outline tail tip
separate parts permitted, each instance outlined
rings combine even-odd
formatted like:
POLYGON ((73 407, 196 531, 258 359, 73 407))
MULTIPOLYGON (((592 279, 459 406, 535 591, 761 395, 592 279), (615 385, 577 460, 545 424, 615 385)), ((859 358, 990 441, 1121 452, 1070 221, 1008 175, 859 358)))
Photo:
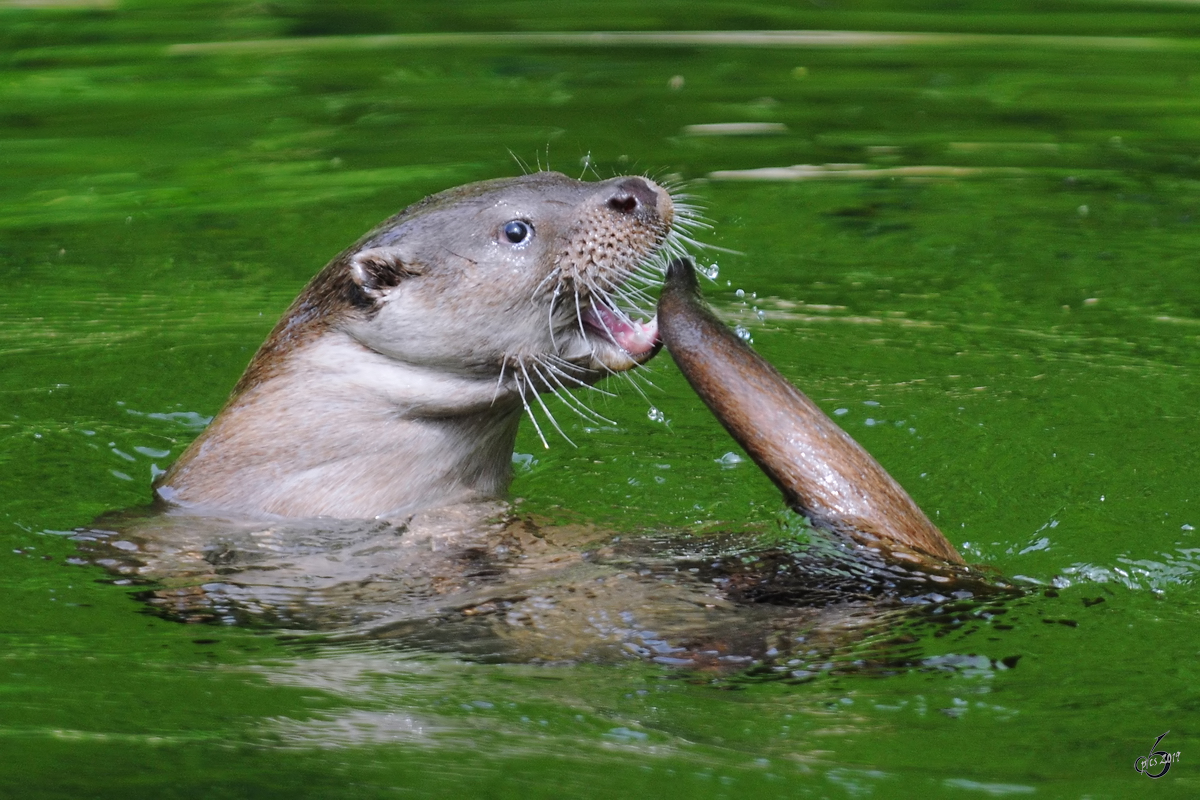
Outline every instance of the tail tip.
POLYGON ((674 258, 668 265, 665 278, 667 283, 677 283, 689 288, 699 286, 695 273, 695 265, 691 258, 685 257, 674 258))

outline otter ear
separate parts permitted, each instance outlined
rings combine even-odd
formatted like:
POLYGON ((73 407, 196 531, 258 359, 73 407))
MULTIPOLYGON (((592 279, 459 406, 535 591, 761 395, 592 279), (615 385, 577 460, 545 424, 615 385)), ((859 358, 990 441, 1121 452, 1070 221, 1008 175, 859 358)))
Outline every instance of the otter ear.
POLYGON ((367 297, 378 300, 383 298, 390 289, 398 285, 403 279, 419 274, 420 270, 404 261, 399 251, 388 248, 373 248, 358 252, 350 259, 348 267, 351 279, 367 297))

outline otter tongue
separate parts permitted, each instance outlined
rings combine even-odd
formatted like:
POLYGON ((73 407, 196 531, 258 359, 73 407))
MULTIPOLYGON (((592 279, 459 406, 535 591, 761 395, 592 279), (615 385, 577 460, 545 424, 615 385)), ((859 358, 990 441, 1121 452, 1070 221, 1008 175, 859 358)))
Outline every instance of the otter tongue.
POLYGON ((656 317, 645 323, 631 321, 620 317, 607 308, 601 307, 593 309, 602 327, 606 330, 616 344, 632 356, 640 356, 654 349, 658 343, 658 326, 656 317))

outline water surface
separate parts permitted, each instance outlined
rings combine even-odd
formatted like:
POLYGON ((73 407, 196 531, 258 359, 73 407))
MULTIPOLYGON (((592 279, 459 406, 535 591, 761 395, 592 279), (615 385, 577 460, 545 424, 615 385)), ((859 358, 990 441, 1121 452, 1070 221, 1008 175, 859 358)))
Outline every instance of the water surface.
MULTIPOLYGON (((1196 794, 1198 676, 1197 401, 1200 396, 1200 123, 1200 18, 1188 3, 968 3, 950 13, 902 2, 797 9, 686 3, 536 6, 522 3, 363 5, 144 2, 0 5, 0 465, 0 693, 0 794, 25 797, 524 796, 1101 797, 1196 794), (62 534, 107 511, 146 503, 152 471, 167 466, 215 413, 255 348, 310 275, 373 224, 428 193, 466 181, 516 174, 525 164, 603 176, 633 171, 688 180, 714 226, 698 259, 719 273, 707 292, 720 312, 884 464, 970 560, 992 566, 1030 589, 1001 616, 911 621, 898 630, 910 666, 883 675, 853 662, 802 664, 804 681, 687 673, 641 662, 552 666, 488 663, 419 648, 324 642, 267 628, 181 624, 156 617, 101 569, 72 565, 76 547, 62 534), (563 36, 513 42, 494 33, 698 30, 922 31, 939 37, 767 41, 754 37, 591 43, 563 36), (1162 731, 1182 761, 1155 782, 1132 769, 1162 731), (821 169, 762 174, 747 171, 804 164, 821 169), (482 33, 437 42, 402 35, 482 33), (238 47, 186 49, 176 45, 233 41, 238 47), (741 135, 701 126, 741 122, 741 135)), ((563 521, 592 521, 624 536, 780 530, 781 499, 701 406, 665 355, 654 362, 646 398, 622 384, 596 407, 618 424, 596 428, 560 409, 558 419, 578 447, 522 429, 514 494, 528 512, 563 521)))

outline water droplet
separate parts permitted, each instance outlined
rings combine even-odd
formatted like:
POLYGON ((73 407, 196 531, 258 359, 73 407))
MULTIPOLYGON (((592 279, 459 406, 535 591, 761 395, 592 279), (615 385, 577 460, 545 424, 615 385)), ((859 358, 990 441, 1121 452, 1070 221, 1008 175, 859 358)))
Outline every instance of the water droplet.
POLYGON ((734 329, 735 334, 742 340, 747 343, 753 343, 752 335, 748 329, 739 324, 734 329))
POLYGON ((665 422, 665 414, 660 410, 653 406, 651 406, 648 411, 648 418, 652 421, 661 423, 665 422))
POLYGON ((744 460, 741 456, 733 452, 728 452, 721 457, 714 460, 724 468, 732 468, 743 462, 744 460))
POLYGON ((715 262, 709 266, 702 269, 707 278, 711 280, 716 280, 719 275, 719 264, 715 262))
POLYGON ((736 290, 735 295, 739 298, 741 298, 745 296, 745 292, 744 290, 739 288, 740 289, 736 290))
POLYGON ((833 413, 838 416, 846 415, 850 410, 846 408, 836 408, 833 413))

